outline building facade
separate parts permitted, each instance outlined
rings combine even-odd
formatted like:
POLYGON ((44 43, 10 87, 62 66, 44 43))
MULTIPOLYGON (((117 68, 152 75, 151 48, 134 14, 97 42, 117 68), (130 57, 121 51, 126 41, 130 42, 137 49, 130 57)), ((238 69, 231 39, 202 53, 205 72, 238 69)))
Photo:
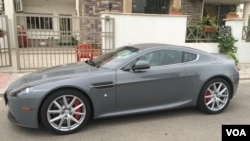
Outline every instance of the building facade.
MULTIPOLYGON (((63 31, 69 32, 78 30, 84 23, 75 24, 71 21, 71 17, 99 17, 101 12, 135 13, 156 14, 169 14, 173 7, 182 9, 184 14, 189 16, 188 20, 188 24, 192 24, 200 20, 204 16, 208 14, 215 17, 218 24, 224 24, 224 21, 226 13, 234 11, 241 12, 243 13, 242 17, 243 17, 245 21, 245 25, 247 25, 248 17, 250 10, 250 0, 181 0, 34 0, 0 0, 0 14, 8 16, 9 25, 8 29, 10 38, 16 39, 15 34, 17 31, 19 26, 27 30, 32 31, 33 27, 41 32, 50 30, 57 31, 63 31), (22 14, 28 16, 21 21, 12 16, 17 14, 22 14), (46 18, 46 14, 48 17, 55 16, 63 16, 63 18, 58 18, 56 21, 51 18, 46 18), (244 4, 244 10, 239 8, 239 4, 244 4)), ((10 43, 12 47, 17 47, 16 43, 10 43)), ((48 39, 50 37, 44 36, 48 39)))

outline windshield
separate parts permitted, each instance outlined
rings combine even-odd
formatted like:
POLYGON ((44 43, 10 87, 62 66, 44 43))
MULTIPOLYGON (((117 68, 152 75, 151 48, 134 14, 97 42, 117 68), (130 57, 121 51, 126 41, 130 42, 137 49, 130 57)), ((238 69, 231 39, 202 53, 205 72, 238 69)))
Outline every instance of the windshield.
POLYGON ((108 68, 114 68, 119 66, 127 60, 133 56, 138 53, 139 49, 137 48, 126 46, 127 47, 122 47, 112 51, 104 54, 97 58, 92 61, 95 65, 95 66, 99 67, 108 68))

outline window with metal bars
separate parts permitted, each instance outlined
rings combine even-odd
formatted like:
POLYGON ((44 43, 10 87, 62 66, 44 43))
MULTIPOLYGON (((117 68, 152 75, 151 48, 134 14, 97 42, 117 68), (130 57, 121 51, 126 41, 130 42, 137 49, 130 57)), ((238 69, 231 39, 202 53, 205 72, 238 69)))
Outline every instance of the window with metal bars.
POLYGON ((52 18, 50 17, 46 17, 32 16, 28 16, 26 17, 27 27, 29 29, 53 29, 52 18))
POLYGON ((135 13, 140 13, 157 14, 167 14, 169 13, 169 9, 170 1, 166 0, 133 0, 132 3, 132 12, 135 13))
POLYGON ((230 12, 235 12, 236 10, 237 5, 236 7, 236 5, 232 5, 228 4, 229 5, 223 4, 217 4, 209 3, 205 3, 204 6, 203 12, 203 16, 204 16, 208 15, 212 17, 216 17, 216 21, 218 25, 225 25, 225 21, 224 20, 222 20, 226 18, 226 14, 228 14, 230 12))

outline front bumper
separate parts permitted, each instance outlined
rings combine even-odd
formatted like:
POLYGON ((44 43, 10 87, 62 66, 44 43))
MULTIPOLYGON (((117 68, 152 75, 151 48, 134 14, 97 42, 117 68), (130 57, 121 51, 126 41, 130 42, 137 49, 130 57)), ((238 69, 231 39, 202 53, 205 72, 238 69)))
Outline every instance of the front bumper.
POLYGON ((35 103, 34 104, 34 100, 25 98, 16 97, 8 95, 5 92, 4 96, 5 104, 9 106, 8 118, 11 122, 21 126, 32 128, 38 128, 38 120, 37 116, 38 112, 38 108, 35 107, 37 107, 35 103), (25 111, 21 109, 23 107, 33 107, 33 110, 29 111, 25 111))

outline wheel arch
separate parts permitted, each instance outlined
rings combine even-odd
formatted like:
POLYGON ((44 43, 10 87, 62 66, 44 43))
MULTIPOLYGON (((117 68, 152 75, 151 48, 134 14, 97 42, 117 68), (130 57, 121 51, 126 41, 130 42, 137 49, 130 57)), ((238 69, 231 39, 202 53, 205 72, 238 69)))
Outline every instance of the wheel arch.
POLYGON ((66 86, 68 87, 59 87, 48 92, 45 97, 44 97, 40 103, 39 108, 37 115, 38 120, 37 118, 39 125, 41 122, 41 109, 42 105, 47 98, 51 94, 57 91, 62 90, 66 90, 66 89, 68 90, 69 89, 78 91, 86 96, 87 100, 89 101, 91 110, 90 117, 91 118, 93 118, 94 113, 94 109, 92 100, 91 99, 86 93, 86 92, 79 88, 71 86, 66 86))
MULTIPOLYGON (((200 97, 202 90, 206 84, 210 81, 214 79, 220 78, 224 80, 229 84, 230 88, 230 95, 231 93, 230 98, 231 99, 233 95, 232 94, 232 93, 234 90, 233 82, 227 77, 223 75, 216 75, 218 76, 214 76, 206 80, 203 84, 199 92, 199 96, 200 97)), ((198 100, 200 99, 198 98, 196 102, 196 105, 198 105, 198 100)))
MULTIPOLYGON (((225 110, 225 109, 228 105, 233 94, 232 94, 234 87, 233 89, 233 84, 230 79, 230 78, 227 77, 222 75, 218 75, 210 78, 206 81, 205 82, 201 88, 198 99, 196 103, 196 107, 202 112, 209 114, 217 114, 225 110), (210 103, 208 106, 204 100, 204 98, 206 95, 207 87, 210 87, 210 85, 217 82, 224 83, 224 85, 227 85, 229 93, 227 98, 221 100, 225 101, 222 104, 222 105, 219 103, 217 103, 217 100, 213 100, 212 108, 211 106, 210 103), (215 108, 215 101, 217 106, 215 108)), ((216 88, 217 90, 217 86, 215 86, 216 88)), ((215 96, 216 98, 218 97, 216 96, 215 96)), ((212 91, 214 91, 213 89, 212 91)), ((210 102, 212 101, 208 101, 210 102)))

